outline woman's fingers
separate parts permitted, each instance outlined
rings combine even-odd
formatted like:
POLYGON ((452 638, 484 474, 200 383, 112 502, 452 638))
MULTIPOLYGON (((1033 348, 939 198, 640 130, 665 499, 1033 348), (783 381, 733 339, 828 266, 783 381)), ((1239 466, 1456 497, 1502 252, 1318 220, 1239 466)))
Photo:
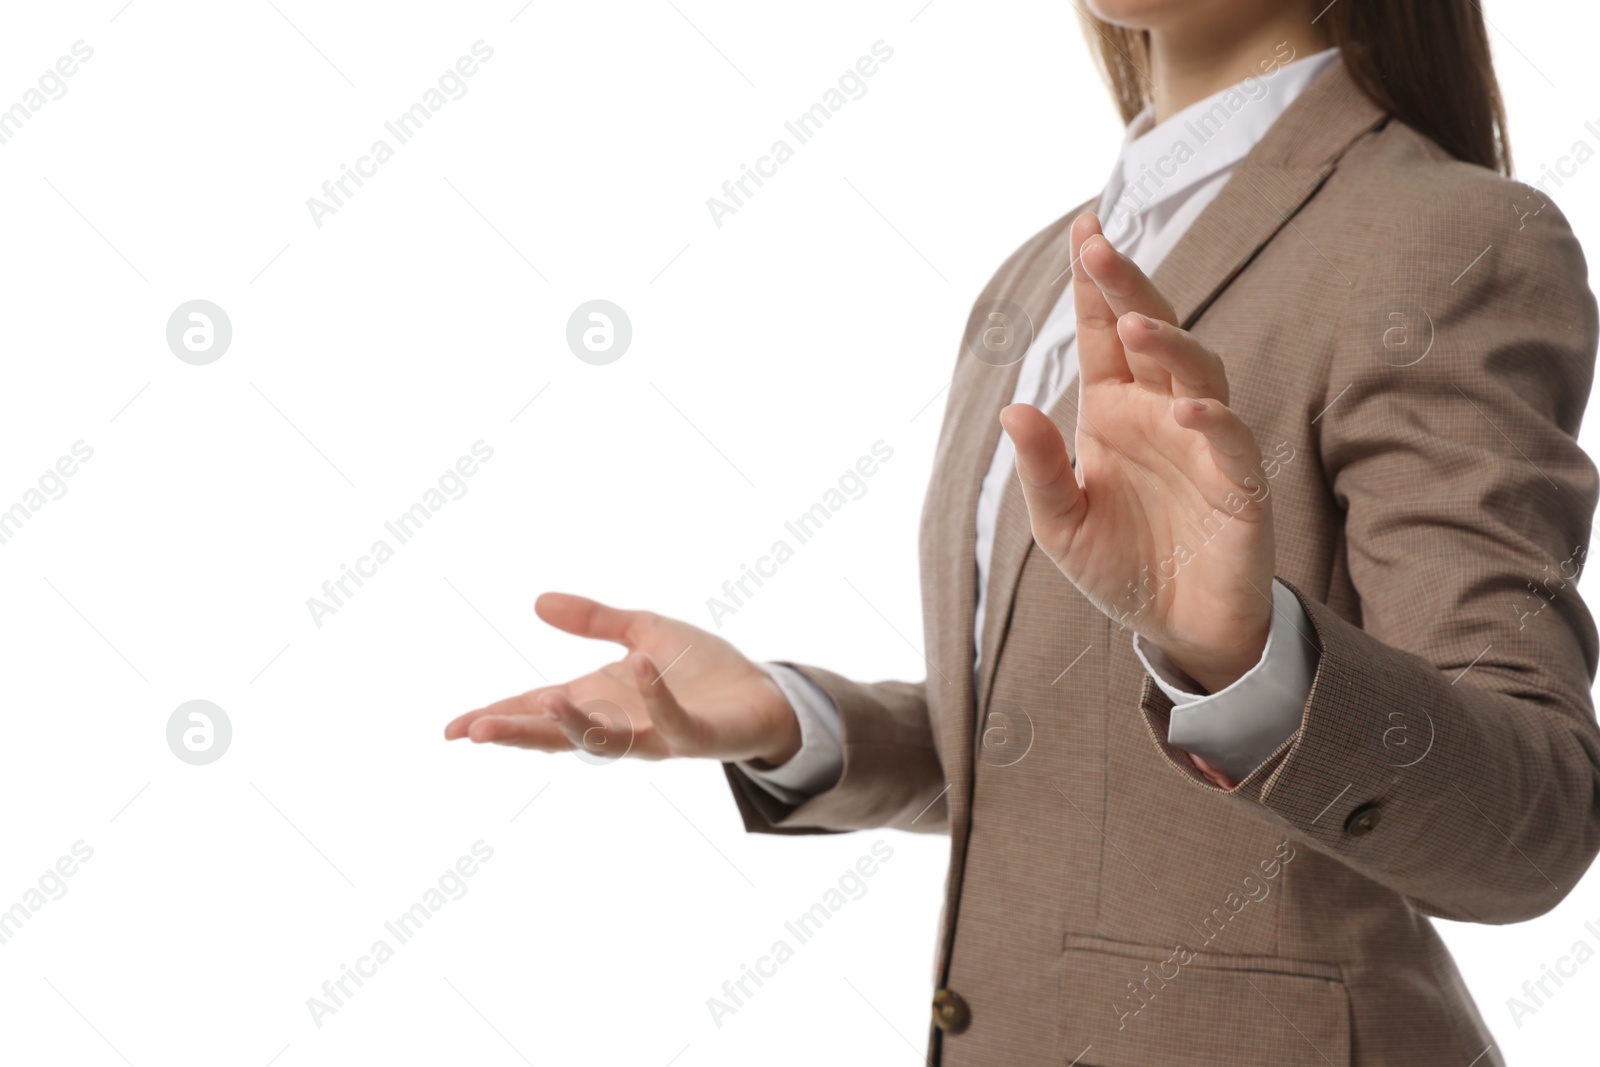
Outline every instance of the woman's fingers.
MULTIPOLYGON (((476 742, 492 742, 553 750, 589 747, 584 743, 585 728, 566 729, 563 717, 551 711, 553 693, 569 708, 571 704, 559 687, 544 687, 462 714, 445 727, 446 740, 469 738, 476 742)), ((646 613, 616 609, 585 597, 559 593, 546 593, 535 602, 535 612, 550 625, 575 635, 629 644, 636 628, 646 617, 646 613)))
POLYGON ((491 743, 553 752, 569 750, 572 746, 555 722, 541 713, 530 715, 508 715, 484 717, 475 721, 464 735, 476 743, 491 743))
POLYGON ((634 630, 647 617, 648 613, 614 608, 588 598, 570 594, 552 592, 541 595, 535 602, 535 612, 544 621, 550 625, 577 636, 606 640, 632 647, 634 630))
POLYGON ((1012 404, 1001 412, 1002 424, 1016 446, 1018 474, 1023 490, 1035 539, 1052 559, 1060 559, 1065 555, 1082 520, 1085 501, 1059 428, 1043 412, 1027 404, 1012 404))
POLYGON ((451 721, 445 728, 445 739, 452 740, 468 737, 470 728, 479 720, 488 717, 502 717, 541 714, 539 698, 550 690, 547 686, 495 702, 490 705, 467 712, 451 721))
POLYGON ((446 728, 446 739, 469 738, 475 742, 504 744, 550 751, 575 750, 606 761, 629 755, 646 758, 662 758, 673 755, 694 755, 706 750, 705 725, 687 713, 675 698, 653 660, 645 653, 633 652, 621 663, 641 702, 630 709, 608 699, 594 698, 575 703, 563 686, 546 687, 497 702, 456 718, 446 728))
POLYGON ((649 656, 642 652, 634 652, 627 657, 627 666, 655 730, 675 755, 692 755, 703 750, 703 726, 684 710, 665 683, 664 677, 649 656))
POLYGON ((580 708, 561 692, 552 692, 543 699, 543 705, 572 748, 609 761, 628 755, 646 755, 645 746, 640 745, 642 724, 635 721, 625 708, 606 700, 588 700, 580 708))
POLYGON ((1209 397, 1227 404, 1228 384, 1222 360, 1203 345, 1188 331, 1138 312, 1128 312, 1118 319, 1118 332, 1130 357, 1130 363, 1144 362, 1131 357, 1143 357, 1170 377, 1167 387, 1174 396, 1209 397))
POLYGON ((571 748, 554 719, 547 714, 546 707, 552 693, 559 692, 552 687, 545 687, 495 702, 457 717, 445 727, 446 740, 469 739, 475 743, 496 743, 552 751, 562 751, 571 748))
POLYGON ((1211 458, 1226 477, 1253 499, 1255 492, 1262 488, 1259 467, 1261 456, 1251 431, 1238 416, 1215 398, 1178 398, 1171 401, 1173 417, 1179 425, 1202 434, 1206 440, 1211 458))
POLYGON ((1197 755, 1185 752, 1191 762, 1206 779, 1219 788, 1230 791, 1236 788, 1239 783, 1223 771, 1197 755))
POLYGON ((1110 245, 1101 234, 1099 222, 1094 213, 1084 213, 1073 221, 1069 238, 1073 272, 1071 281, 1076 319, 1077 349, 1080 381, 1085 384, 1108 382, 1130 382, 1134 380, 1116 329, 1117 311, 1110 304, 1086 265, 1086 255, 1097 246, 1110 252, 1110 245))
POLYGON ((1109 306, 1119 315, 1131 311, 1140 312, 1163 321, 1172 322, 1176 319, 1176 312, 1150 279, 1133 261, 1111 246, 1110 242, 1100 233, 1097 221, 1092 236, 1086 235, 1079 254, 1079 260, 1109 306))
POLYGON ((1146 274, 1130 259, 1115 249, 1101 233, 1096 221, 1092 234, 1087 229, 1077 255, 1084 287, 1077 290, 1080 364, 1084 353, 1084 316, 1086 308, 1090 315, 1091 366, 1084 371, 1084 382, 1096 380, 1090 373, 1099 374, 1101 380, 1137 381, 1153 389, 1165 390, 1171 385, 1168 371, 1159 364, 1130 355, 1117 328, 1117 319, 1133 311, 1166 323, 1176 322, 1176 312, 1146 274), (1113 346, 1120 366, 1113 366, 1110 353, 1113 346), (1089 288, 1098 294, 1098 300, 1087 295, 1089 288), (1118 371, 1114 376, 1104 373, 1111 369, 1118 371))

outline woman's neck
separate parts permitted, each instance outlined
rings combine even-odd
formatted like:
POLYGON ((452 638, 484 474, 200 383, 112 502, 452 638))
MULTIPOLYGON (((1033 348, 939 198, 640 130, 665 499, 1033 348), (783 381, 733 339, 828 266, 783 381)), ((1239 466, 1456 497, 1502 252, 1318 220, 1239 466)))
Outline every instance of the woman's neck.
POLYGON ((1191 105, 1246 79, 1331 46, 1331 38, 1322 24, 1313 23, 1299 6, 1290 4, 1276 18, 1244 28, 1218 25, 1151 30, 1150 44, 1155 122, 1160 122, 1191 105))

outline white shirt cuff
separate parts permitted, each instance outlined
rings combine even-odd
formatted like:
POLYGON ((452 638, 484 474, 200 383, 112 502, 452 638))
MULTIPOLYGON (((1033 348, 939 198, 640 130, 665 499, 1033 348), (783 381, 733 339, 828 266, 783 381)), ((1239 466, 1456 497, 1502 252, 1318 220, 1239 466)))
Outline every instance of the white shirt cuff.
POLYGON ((1277 579, 1273 579, 1273 622, 1260 661, 1232 684, 1212 695, 1193 692, 1198 686, 1160 648, 1136 634, 1133 639, 1134 650, 1155 683, 1173 702, 1168 733, 1168 743, 1204 758, 1236 780, 1243 780, 1298 730, 1320 656, 1312 642, 1312 626, 1296 596, 1277 579))
POLYGON ((761 664, 787 698, 798 719, 802 737, 801 748, 793 757, 778 767, 765 769, 754 767, 748 760, 738 764, 744 774, 781 801, 795 806, 831 788, 840 778, 843 768, 842 729, 839 714, 830 697, 801 672, 780 664, 761 664))

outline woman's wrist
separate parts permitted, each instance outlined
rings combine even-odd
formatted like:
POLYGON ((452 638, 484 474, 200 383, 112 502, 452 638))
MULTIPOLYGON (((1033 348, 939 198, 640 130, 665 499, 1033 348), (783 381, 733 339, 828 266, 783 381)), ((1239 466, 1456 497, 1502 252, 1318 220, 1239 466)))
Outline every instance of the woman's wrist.
POLYGON ((762 719, 771 724, 769 747, 749 762, 759 769, 770 770, 785 764, 799 752, 803 744, 803 737, 798 716, 788 699, 777 684, 765 671, 761 671, 761 684, 767 699, 763 701, 762 719))
POLYGON ((1261 662, 1271 630, 1271 617, 1270 612, 1259 626, 1251 628, 1250 636, 1226 650, 1216 650, 1170 647, 1160 642, 1156 642, 1169 661, 1200 685, 1205 693, 1214 694, 1232 685, 1261 662))

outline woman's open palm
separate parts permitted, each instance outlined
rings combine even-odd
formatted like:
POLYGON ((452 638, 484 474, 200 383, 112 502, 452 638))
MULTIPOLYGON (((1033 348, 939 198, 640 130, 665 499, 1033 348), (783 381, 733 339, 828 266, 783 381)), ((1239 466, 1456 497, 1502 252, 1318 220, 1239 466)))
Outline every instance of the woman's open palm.
POLYGON ((697 756, 729 761, 761 758, 779 764, 799 748, 798 723, 788 702, 767 673, 726 641, 689 624, 649 612, 620 610, 580 596, 547 592, 536 601, 535 610, 546 623, 579 636, 616 642, 629 650, 621 660, 560 685, 545 686, 459 716, 446 727, 445 737, 552 751, 577 750, 599 758, 697 756))

